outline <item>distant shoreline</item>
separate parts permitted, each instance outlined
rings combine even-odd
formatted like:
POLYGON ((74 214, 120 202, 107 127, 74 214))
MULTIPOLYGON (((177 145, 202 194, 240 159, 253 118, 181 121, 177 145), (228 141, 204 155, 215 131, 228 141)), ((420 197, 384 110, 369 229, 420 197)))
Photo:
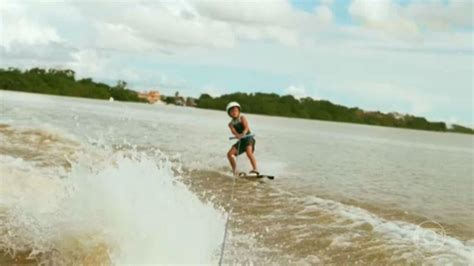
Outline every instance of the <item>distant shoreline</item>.
POLYGON ((334 104, 325 100, 315 100, 309 97, 300 99, 296 99, 290 95, 279 96, 273 93, 233 93, 214 98, 206 94, 202 94, 197 101, 197 107, 208 109, 224 110, 227 103, 231 101, 238 101, 245 113, 249 113, 282 117, 297 118, 325 121, 377 126, 441 132, 452 132, 470 134, 474 134, 474 130, 460 125, 453 124, 449 129, 444 122, 431 122, 424 118, 407 114, 393 113, 384 113, 377 111, 365 111, 356 107, 350 108, 340 105, 334 104))
MULTIPOLYGON (((246 113, 281 117, 296 118, 377 126, 443 132, 449 132, 469 134, 474 134, 474 129, 455 124, 448 127, 445 122, 431 122, 424 118, 407 114, 393 113, 388 113, 365 111, 356 107, 350 108, 323 100, 315 100, 309 97, 296 99, 291 95, 280 96, 274 93, 235 93, 223 95, 214 98, 207 94, 203 94, 197 99, 179 96, 178 92, 173 96, 160 95, 158 100, 167 104, 184 105, 205 109, 224 110, 227 103, 231 101, 238 101, 246 113)), ((112 100, 144 103, 148 101, 139 95, 140 93, 128 88, 125 81, 118 81, 116 86, 110 86, 106 84, 95 82, 89 78, 76 80, 74 70, 43 69, 35 68, 23 71, 14 68, 0 69, 0 90, 5 90, 63 96, 87 98, 102 100, 112 100)))

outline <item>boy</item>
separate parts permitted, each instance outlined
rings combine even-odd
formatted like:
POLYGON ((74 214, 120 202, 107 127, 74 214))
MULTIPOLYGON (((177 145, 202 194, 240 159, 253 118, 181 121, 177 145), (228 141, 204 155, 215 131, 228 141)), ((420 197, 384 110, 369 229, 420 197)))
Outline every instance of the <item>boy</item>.
POLYGON ((227 105, 226 110, 228 114, 232 119, 228 125, 232 133, 239 141, 233 145, 228 152, 227 155, 233 171, 233 174, 236 175, 236 157, 244 152, 246 153, 251 163, 253 169, 250 172, 258 175, 257 166, 256 160, 254 155, 255 145, 255 139, 251 135, 249 125, 247 120, 241 113, 241 109, 240 105, 236 102, 231 102, 227 105))

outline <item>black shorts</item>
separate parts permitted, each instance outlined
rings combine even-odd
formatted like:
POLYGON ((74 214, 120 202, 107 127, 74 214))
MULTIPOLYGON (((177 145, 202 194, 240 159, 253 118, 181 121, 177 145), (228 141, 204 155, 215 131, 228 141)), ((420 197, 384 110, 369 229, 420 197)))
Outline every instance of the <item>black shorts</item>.
POLYGON ((256 150, 255 149, 255 144, 256 142, 254 138, 252 137, 247 137, 240 140, 232 146, 235 147, 238 151, 238 155, 239 155, 245 152, 247 146, 252 145, 252 151, 256 150))

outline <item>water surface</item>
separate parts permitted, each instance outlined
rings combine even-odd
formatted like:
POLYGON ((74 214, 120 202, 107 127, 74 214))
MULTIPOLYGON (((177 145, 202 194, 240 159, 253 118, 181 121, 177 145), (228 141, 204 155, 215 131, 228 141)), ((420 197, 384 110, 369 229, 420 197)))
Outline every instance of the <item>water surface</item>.
MULTIPOLYGON (((224 263, 275 263, 280 264, 349 263, 473 263, 474 237, 473 137, 469 135, 420 131, 254 115, 247 115, 252 131, 257 135, 256 155, 261 172, 275 175, 277 179, 255 181, 231 179, 226 154, 233 142, 229 141, 228 118, 224 112, 172 106, 114 102, 0 91, 0 248, 5 252, 0 261, 48 261, 98 263, 214 263, 218 262, 227 213, 232 209, 224 263), (230 200, 233 185, 234 199, 230 200)), ((239 169, 246 172, 251 168, 248 160, 242 156, 238 158, 239 169)))

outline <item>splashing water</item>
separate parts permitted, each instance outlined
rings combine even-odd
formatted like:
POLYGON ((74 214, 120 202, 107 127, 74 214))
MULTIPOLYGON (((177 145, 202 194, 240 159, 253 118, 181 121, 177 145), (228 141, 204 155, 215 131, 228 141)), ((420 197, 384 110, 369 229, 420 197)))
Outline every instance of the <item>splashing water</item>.
POLYGON ((0 159, 0 216, 0 248, 13 257, 19 253, 27 253, 29 259, 67 263, 75 262, 90 263, 208 263, 216 261, 216 257, 224 229, 224 216, 209 203, 203 203, 186 188, 179 180, 179 176, 173 171, 171 162, 162 153, 159 159, 135 152, 116 152, 100 158, 109 158, 101 161, 87 153, 77 154, 77 158, 64 178, 58 178, 61 168, 48 167, 41 170, 31 162, 20 159, 2 155, 0 159))

